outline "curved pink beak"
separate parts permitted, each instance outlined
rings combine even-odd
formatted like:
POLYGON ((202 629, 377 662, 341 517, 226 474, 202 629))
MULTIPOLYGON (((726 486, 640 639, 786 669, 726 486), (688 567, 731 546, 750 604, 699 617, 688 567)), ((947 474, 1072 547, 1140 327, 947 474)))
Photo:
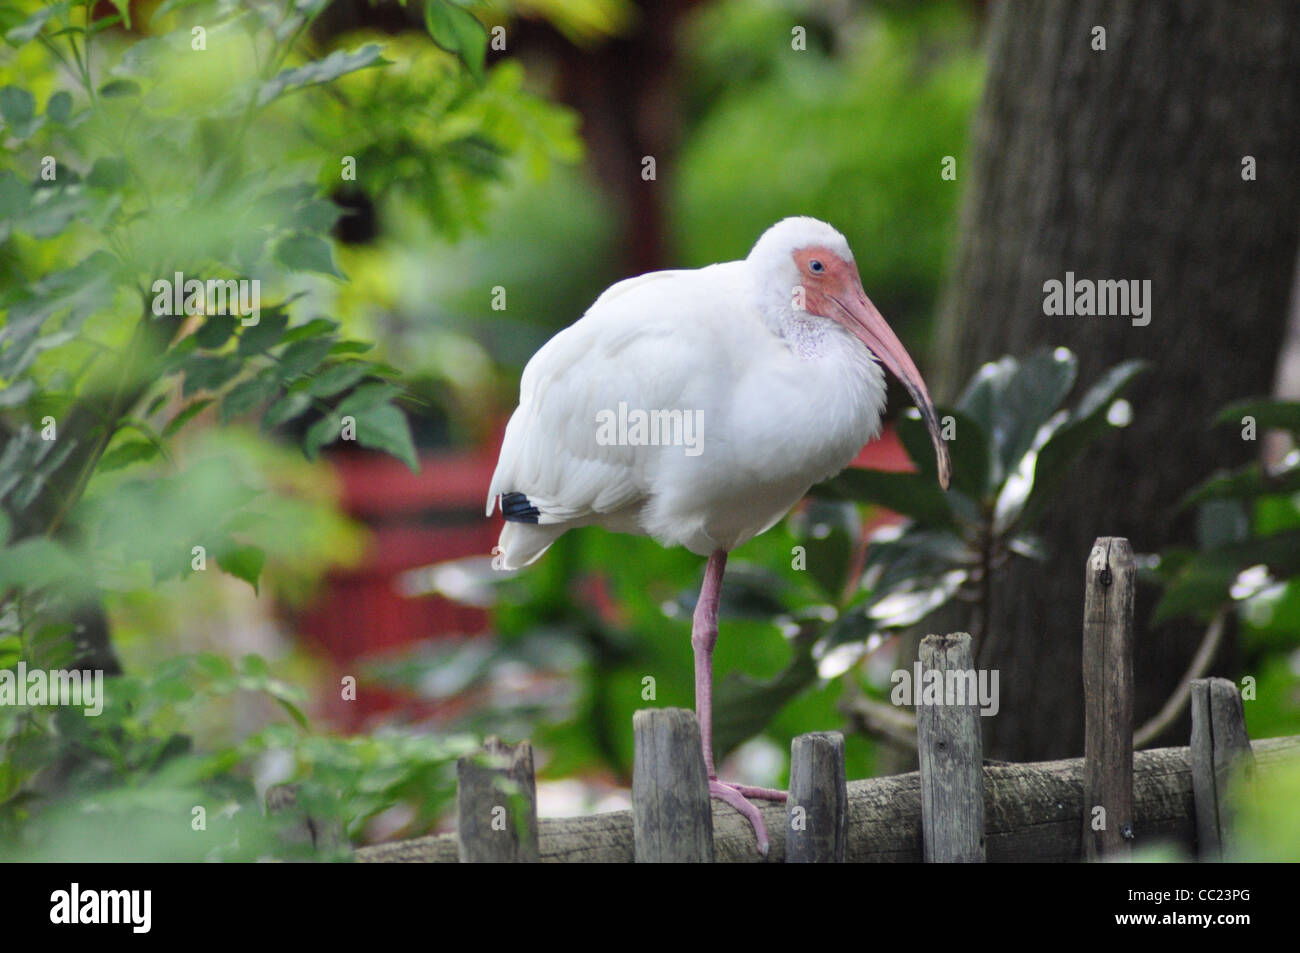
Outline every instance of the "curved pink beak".
POLYGON ((863 290, 859 279, 851 282, 847 300, 832 298, 843 313, 845 326, 864 343, 889 371, 905 386, 919 411, 930 434, 936 455, 939 484, 945 491, 949 488, 951 477, 951 461, 946 443, 943 439, 933 403, 918 369, 901 342, 863 290))

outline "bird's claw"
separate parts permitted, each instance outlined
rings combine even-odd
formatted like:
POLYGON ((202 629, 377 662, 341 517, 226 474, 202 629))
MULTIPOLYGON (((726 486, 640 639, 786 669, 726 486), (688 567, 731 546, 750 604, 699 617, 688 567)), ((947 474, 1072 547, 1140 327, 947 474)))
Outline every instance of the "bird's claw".
POLYGON ((786 792, 770 789, 723 783, 712 777, 709 783, 710 796, 723 801, 731 806, 750 821, 755 833, 758 852, 765 859, 770 851, 770 842, 764 821, 760 812, 747 798, 780 801, 786 800, 787 796, 786 792))

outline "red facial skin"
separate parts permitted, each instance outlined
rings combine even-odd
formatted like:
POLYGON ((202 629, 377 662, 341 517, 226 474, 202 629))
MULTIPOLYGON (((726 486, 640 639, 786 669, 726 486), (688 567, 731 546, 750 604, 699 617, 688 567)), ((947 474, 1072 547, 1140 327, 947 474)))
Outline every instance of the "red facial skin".
POLYGON ((804 304, 808 313, 835 321, 863 342, 888 370, 904 384, 919 410, 931 436, 938 463, 938 478, 943 490, 948 488, 951 476, 951 463, 930 395, 917 367, 897 337, 865 293, 856 265, 823 246, 810 246, 795 251, 793 255, 804 291, 804 304), (813 262, 821 263, 822 271, 814 271, 813 262))

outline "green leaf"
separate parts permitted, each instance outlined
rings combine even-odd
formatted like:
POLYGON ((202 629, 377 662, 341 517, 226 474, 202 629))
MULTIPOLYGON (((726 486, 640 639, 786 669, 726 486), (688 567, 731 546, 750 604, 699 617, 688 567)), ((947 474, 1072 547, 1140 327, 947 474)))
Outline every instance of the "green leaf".
POLYGON ((124 159, 112 157, 102 157, 96 160, 86 179, 86 183, 89 187, 106 190, 112 190, 119 189, 129 181, 130 174, 128 164, 124 159))
POLYGON ((35 99, 29 91, 18 86, 8 85, 0 89, 0 115, 8 128, 8 133, 18 139, 28 138, 44 121, 43 117, 35 116, 35 99))
POLYGON ((336 341, 331 338, 313 338, 297 341, 291 344, 281 353, 277 372, 281 380, 287 382, 295 379, 307 372, 315 370, 328 355, 336 341))
POLYGON ((950 527, 955 525, 954 515, 934 478, 923 473, 889 472, 852 468, 809 490, 811 496, 826 499, 851 500, 876 504, 913 519, 920 525, 934 527, 950 527))
POLYGON ((340 278, 345 277, 335 264, 331 244, 319 236, 303 233, 295 233, 280 240, 276 249, 276 258, 288 268, 298 271, 312 271, 331 275, 340 278))
POLYGON ((338 416, 332 413, 323 416, 308 429, 303 439, 303 447, 304 455, 310 460, 315 460, 320 449, 336 441, 341 436, 341 422, 338 416))
POLYGON ((71 116, 71 111, 73 103, 71 95, 67 92, 61 90, 52 94, 47 103, 45 114, 48 119, 56 123, 65 124, 71 116))
POLYGON ((235 546, 222 552, 217 558, 218 566, 226 573, 249 583, 256 594, 260 594, 259 579, 265 563, 265 553, 261 548, 249 545, 235 546))
POLYGON ((210 350, 215 350, 223 346, 235 332, 237 324, 237 318, 233 315, 219 314, 207 317, 204 323, 194 335, 198 346, 210 350))
POLYGON ((1073 385, 1077 371, 1077 358, 1064 347, 1051 350, 1040 350, 1020 362, 1009 356, 981 368, 958 404, 958 409, 966 412, 993 438, 992 469, 992 486, 999 486, 1033 444, 1039 428, 1058 408, 1073 385))
POLYGON ((158 448, 153 442, 141 440, 132 440, 121 443, 104 453, 97 464, 96 473, 103 473, 112 472, 126 467, 134 463, 152 460, 158 453, 158 448))
POLYGON ((401 460, 415 473, 419 472, 419 466, 408 422, 404 414, 394 405, 385 404, 356 413, 356 439, 362 446, 383 451, 401 460))
POLYGON ((164 438, 170 438, 207 407, 215 401, 211 398, 203 398, 193 402, 178 413, 165 427, 162 433, 164 438))
POLYGON ((226 393, 222 400, 221 419, 223 423, 249 412, 271 398, 278 390, 278 383, 274 374, 264 372, 241 382, 226 393))
POLYGON ((425 8, 425 23, 431 37, 436 45, 459 58, 477 81, 482 81, 488 41, 486 29, 473 14, 449 0, 427 0, 425 8))
POLYGON ((264 430, 269 430, 297 417, 310 408, 311 404, 311 398, 305 391, 293 391, 284 395, 269 408, 263 418, 262 425, 264 430))
POLYGON ((849 583, 850 567, 859 546, 861 533, 861 520, 857 506, 852 503, 823 500, 811 500, 805 507, 795 513, 790 525, 804 551, 807 572, 823 595, 833 603, 839 603, 849 583))
MULTIPOLYGON (((954 408, 938 407, 935 414, 942 424, 946 417, 953 417, 953 438, 947 441, 953 467, 952 485, 977 500, 985 499, 990 490, 990 451, 987 434, 974 417, 954 408)), ((931 438, 918 410, 910 408, 897 420, 896 427, 899 438, 919 472, 937 481, 937 464, 931 438)))
POLYGON ((29 17, 21 24, 7 31, 6 39, 13 47, 20 47, 35 38, 41 31, 47 21, 53 16, 65 14, 70 7, 70 2, 61 2, 38 10, 29 17))
POLYGON ((336 51, 323 59, 300 66, 284 70, 272 79, 262 84, 258 97, 258 105, 263 106, 287 92, 312 85, 330 82, 346 74, 370 67, 389 65, 389 61, 382 59, 382 48, 377 44, 371 44, 350 52, 336 51))
POLYGON ((1256 426, 1260 429, 1278 429, 1290 431, 1294 435, 1300 438, 1300 401, 1286 401, 1265 399, 1240 401, 1229 405, 1219 412, 1215 419, 1216 423, 1242 426, 1242 418, 1249 416, 1255 419, 1256 426))
POLYGON ((188 397, 201 390, 217 390, 239 373, 242 368, 242 360, 232 355, 214 357, 198 355, 189 359, 185 364, 185 378, 181 396, 188 397))
POLYGON ((1290 531, 1230 544, 1213 550, 1194 554, 1183 562, 1163 593, 1153 616, 1153 624, 1182 616, 1208 617, 1216 610, 1232 600, 1230 589, 1239 574, 1246 569, 1259 565, 1265 566, 1274 577, 1286 577, 1300 573, 1300 531, 1290 531))
POLYGON ((1149 366, 1144 360, 1129 360, 1113 367, 1085 394, 1064 424, 1056 430, 1039 451, 1034 470, 1033 486, 1018 519, 1027 524, 1039 516, 1080 455, 1098 439, 1106 434, 1113 426, 1107 419, 1108 410, 1135 378, 1149 366))
POLYGON ((264 352, 279 343, 282 339, 288 326, 288 315, 278 308, 262 314, 257 324, 246 326, 240 335, 237 351, 241 357, 250 357, 264 352))
POLYGON ((354 415, 378 406, 397 396, 400 392, 400 388, 388 383, 374 383, 360 387, 341 402, 336 409, 337 416, 354 415))
POLYGON ((141 91, 140 85, 133 80, 122 78, 109 81, 99 88, 99 95, 104 98, 118 98, 139 95, 141 91))
POLYGON ((287 344, 293 342, 330 333, 339 326, 337 322, 318 317, 312 319, 304 324, 293 327, 283 336, 282 342, 287 344))
POLYGON ((1218 472, 1189 492, 1179 505, 1181 510, 1213 499, 1232 499, 1248 502, 1267 495, 1288 495, 1300 493, 1300 466, 1289 468, 1266 476, 1256 462, 1235 470, 1218 472))
POLYGON ((369 374, 370 365, 363 361, 349 361, 331 366, 320 373, 311 382, 308 391, 312 396, 322 398, 334 396, 352 387, 369 374))

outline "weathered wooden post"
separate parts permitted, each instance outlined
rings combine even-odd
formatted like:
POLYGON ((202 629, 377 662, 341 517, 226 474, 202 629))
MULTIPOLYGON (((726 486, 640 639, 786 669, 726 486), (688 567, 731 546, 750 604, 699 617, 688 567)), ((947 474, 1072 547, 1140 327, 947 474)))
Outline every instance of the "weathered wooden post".
POLYGON ((484 744, 484 752, 462 756, 457 763, 458 782, 457 801, 458 822, 457 833, 458 859, 463 863, 522 863, 539 862, 540 858, 533 758, 530 744, 525 741, 515 745, 504 744, 499 738, 489 737, 484 744))
POLYGON ((712 811, 698 721, 692 712, 678 708, 641 709, 634 714, 635 755, 632 795, 635 856, 637 862, 689 862, 712 863, 714 858, 712 811))
POLYGON ((787 804, 787 827, 785 843, 785 862, 790 863, 843 863, 847 846, 847 824, 848 802, 843 735, 837 731, 802 734, 792 740, 790 783, 787 804))
POLYGON ((1136 562, 1128 539, 1117 537, 1099 537, 1087 560, 1082 663, 1085 700, 1085 740, 1083 824, 1082 836, 1084 859, 1092 861, 1105 856, 1113 860, 1129 856, 1134 836, 1133 737, 1134 702, 1133 677, 1134 601, 1136 562))
POLYGON ((299 803, 298 788, 296 784, 280 784, 269 787, 265 794, 267 816, 284 815, 294 818, 295 822, 284 829, 283 834, 285 841, 294 844, 310 844, 315 851, 323 853, 351 849, 344 835, 342 824, 336 820, 324 821, 309 815, 299 803))
POLYGON ((1238 688, 1232 681, 1220 678, 1195 679, 1191 683, 1192 728, 1190 750, 1199 855, 1202 860, 1221 860, 1231 844, 1231 814, 1234 799, 1253 794, 1255 771, 1254 758, 1246 728, 1243 705, 1238 688))
POLYGON ((922 684, 914 686, 922 811, 923 857, 926 862, 985 862, 983 763, 979 707, 978 674, 974 669, 970 636, 964 633, 925 636, 920 645, 922 684), (943 696, 938 704, 926 701, 925 686, 934 677, 943 696))

